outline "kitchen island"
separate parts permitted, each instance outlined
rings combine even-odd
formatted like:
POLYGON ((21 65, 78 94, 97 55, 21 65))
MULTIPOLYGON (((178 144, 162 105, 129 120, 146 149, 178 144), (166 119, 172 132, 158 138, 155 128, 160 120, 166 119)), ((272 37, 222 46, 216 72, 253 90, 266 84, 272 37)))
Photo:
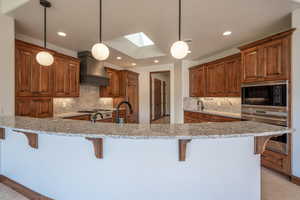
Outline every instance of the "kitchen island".
POLYGON ((217 199, 244 200, 259 200, 261 195, 260 154, 264 149, 264 145, 270 137, 292 132, 293 130, 283 127, 247 121, 216 123, 186 124, 133 124, 91 123, 91 122, 56 119, 37 119, 22 117, 4 117, 0 118, 1 158, 1 174, 35 191, 54 199, 63 200, 86 200, 99 199, 112 200, 116 199, 147 200, 183 199, 190 200, 198 199, 213 200, 217 199))

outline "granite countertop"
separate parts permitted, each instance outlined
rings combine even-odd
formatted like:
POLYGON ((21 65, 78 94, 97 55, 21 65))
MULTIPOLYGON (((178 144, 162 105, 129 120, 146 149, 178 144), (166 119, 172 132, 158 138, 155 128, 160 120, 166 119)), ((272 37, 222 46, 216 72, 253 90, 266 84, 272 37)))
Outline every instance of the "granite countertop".
POLYGON ((91 113, 74 112, 69 112, 65 113, 62 113, 54 115, 54 118, 62 118, 75 117, 79 116, 90 115, 91 113))
POLYGON ((241 119, 241 113, 237 113, 225 112, 220 111, 208 110, 190 110, 186 109, 183 111, 194 112, 201 113, 205 114, 214 115, 225 117, 235 118, 237 119, 241 119))
POLYGON ((102 123, 93 123, 86 121, 79 121, 63 119, 40 119, 25 117, 14 117, 0 116, 0 128, 7 128, 18 131, 31 132, 39 134, 73 136, 99 138, 112 138, 135 139, 195 139, 239 137, 261 136, 276 135, 293 132, 293 130, 288 128, 261 123, 248 121, 228 122, 221 122, 223 123, 214 122, 194 124, 124 124, 102 123))

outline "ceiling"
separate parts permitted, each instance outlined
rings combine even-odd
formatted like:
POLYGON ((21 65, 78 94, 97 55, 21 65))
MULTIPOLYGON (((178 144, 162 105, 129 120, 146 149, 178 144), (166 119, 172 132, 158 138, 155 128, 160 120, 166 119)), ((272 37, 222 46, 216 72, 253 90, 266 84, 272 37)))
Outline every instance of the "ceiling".
MULTIPOLYGON (((290 12, 300 6, 288 0, 183 0, 183 14, 182 35, 183 39, 192 39, 190 46, 192 52, 189 56, 189 59, 198 59, 238 45, 286 29, 290 28, 290 12), (222 33, 227 30, 232 31, 232 35, 228 37, 224 37, 222 33)), ((172 43, 178 40, 178 2, 174 0, 103 0, 103 37, 104 41, 110 42, 126 35, 139 32, 144 32, 155 44, 158 49, 167 56, 163 56, 141 59, 135 59, 127 55, 120 51, 111 48, 111 54, 108 62, 125 67, 129 67, 133 61, 139 66, 154 65, 154 59, 160 60, 159 64, 169 63, 174 62, 170 55, 169 50, 172 43), (116 56, 121 56, 123 60, 117 60, 116 56)), ((98 36, 99 0, 82 0, 78 1, 62 0, 50 0, 53 6, 48 11, 48 42, 66 48, 77 51, 90 50, 93 44, 98 41, 98 36), (64 38, 57 35, 58 30, 67 33, 67 37, 64 38)), ((43 13, 38 0, 32 0, 9 14, 16 18, 16 33, 23 34, 38 39, 42 39, 42 31, 43 13)))

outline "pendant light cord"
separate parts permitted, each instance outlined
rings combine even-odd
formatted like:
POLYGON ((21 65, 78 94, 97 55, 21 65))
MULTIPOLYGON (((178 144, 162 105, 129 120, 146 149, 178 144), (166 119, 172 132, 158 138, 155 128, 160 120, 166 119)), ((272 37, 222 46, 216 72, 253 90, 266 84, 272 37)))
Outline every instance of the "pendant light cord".
POLYGON ((102 43, 102 0, 100 0, 99 7, 99 42, 102 43))
POLYGON ((182 4, 181 6, 181 0, 179 0, 179 41, 181 41, 181 14, 182 16, 181 12, 181 8, 182 4))
POLYGON ((44 7, 44 47, 46 50, 46 40, 47 36, 46 38, 47 34, 46 36, 47 32, 46 34, 47 28, 46 30, 47 23, 46 25, 47 21, 47 12, 46 14, 47 10, 46 12, 46 7, 44 7))

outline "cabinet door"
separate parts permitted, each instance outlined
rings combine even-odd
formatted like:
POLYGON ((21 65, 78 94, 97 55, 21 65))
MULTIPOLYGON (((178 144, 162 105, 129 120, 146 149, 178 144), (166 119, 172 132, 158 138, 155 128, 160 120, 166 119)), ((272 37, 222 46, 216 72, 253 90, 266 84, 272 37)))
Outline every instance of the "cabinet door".
MULTIPOLYGON (((37 63, 36 59, 33 59, 33 60, 31 68, 31 90, 32 96, 52 96, 53 88, 53 65, 51 66, 42 66, 37 63)), ((34 51, 34 58, 39 51, 35 50, 34 51)))
POLYGON ((254 47, 246 50, 242 52, 242 82, 251 82, 262 81, 264 78, 264 69, 260 64, 261 55, 261 51, 258 47, 254 47))
POLYGON ((79 79, 80 67, 79 63, 75 62, 70 62, 68 68, 68 75, 67 77, 69 85, 69 95, 73 97, 75 97, 79 96, 79 79))
POLYGON ((128 73, 128 77, 127 96, 128 99, 127 99, 132 106, 133 111, 132 115, 131 113, 127 113, 127 122, 130 123, 138 123, 139 119, 139 96, 138 79, 138 75, 134 74, 128 73))
POLYGON ((16 96, 31 96, 31 67, 33 63, 34 56, 32 51, 26 48, 23 48, 16 46, 15 55, 15 67, 16 73, 15 71, 16 87, 16 96))
POLYGON ((31 100, 31 104, 30 104, 32 116, 38 118, 42 118, 53 117, 53 103, 52 98, 35 98, 31 100))
POLYGON ((207 69, 207 92, 208 96, 215 97, 224 96, 225 94, 225 63, 223 62, 221 63, 213 64, 208 66, 207 69))
POLYGON ((66 59, 58 57, 55 57, 54 76, 54 96, 58 97, 62 97, 66 96, 69 91, 68 92, 68 87, 69 83, 67 81, 68 63, 66 59))
POLYGON ((110 69, 111 68, 106 68, 106 72, 109 79, 109 85, 104 87, 105 86, 101 86, 100 89, 100 97, 119 97, 120 95, 120 74, 118 70, 110 69))
POLYGON ((190 82, 189 80, 190 90, 190 96, 193 97, 202 97, 206 96, 206 84, 205 67, 203 66, 199 66, 199 67, 192 69, 189 72, 190 82))
POLYGON ((269 42, 263 45, 262 46, 262 66, 265 70, 265 80, 283 80, 287 79, 287 71, 288 67, 284 66, 283 63, 283 45, 282 40, 274 40, 276 41, 269 42))
POLYGON ((31 104, 31 99, 29 98, 16 98, 15 107, 15 115, 18 116, 28 116, 28 117, 32 116, 30 104, 31 104))
POLYGON ((241 60, 239 59, 234 59, 226 62, 225 71, 225 77, 226 87, 225 92, 226 90, 226 96, 234 97, 236 96, 240 96, 241 90, 241 75, 240 77, 241 69, 241 60))

